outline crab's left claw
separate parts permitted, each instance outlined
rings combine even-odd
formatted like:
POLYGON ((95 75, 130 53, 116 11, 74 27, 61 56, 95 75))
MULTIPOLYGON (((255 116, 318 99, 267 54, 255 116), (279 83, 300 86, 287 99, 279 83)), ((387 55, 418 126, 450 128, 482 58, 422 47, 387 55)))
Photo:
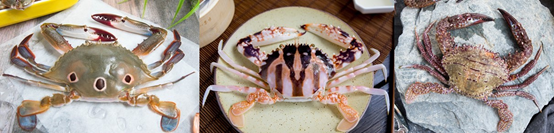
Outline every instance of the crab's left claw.
POLYGON ((94 41, 116 41, 117 39, 114 35, 104 30, 97 28, 84 25, 61 24, 47 23, 46 23, 41 26, 44 30, 54 30, 61 35, 70 37, 84 39, 94 41))

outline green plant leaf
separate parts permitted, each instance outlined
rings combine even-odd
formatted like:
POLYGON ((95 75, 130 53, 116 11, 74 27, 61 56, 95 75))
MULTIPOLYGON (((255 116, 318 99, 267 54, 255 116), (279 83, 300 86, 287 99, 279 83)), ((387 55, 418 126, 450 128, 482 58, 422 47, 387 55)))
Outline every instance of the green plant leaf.
POLYGON ((172 24, 172 25, 167 28, 170 29, 183 21, 189 17, 193 14, 198 10, 200 4, 200 0, 197 0, 196 3, 192 9, 183 17, 178 21, 177 22, 172 24))
POLYGON ((117 4, 121 4, 127 2, 128 2, 128 0, 124 0, 122 1, 117 3, 117 4))
POLYGON ((144 0, 144 3, 143 10, 141 18, 144 18, 144 14, 145 14, 146 7, 148 0, 144 0))
POLYGON ((175 23, 174 22, 181 8, 185 1, 186 0, 180 0, 180 2, 178 6, 176 11, 175 12, 174 16, 171 22, 171 23, 175 23))

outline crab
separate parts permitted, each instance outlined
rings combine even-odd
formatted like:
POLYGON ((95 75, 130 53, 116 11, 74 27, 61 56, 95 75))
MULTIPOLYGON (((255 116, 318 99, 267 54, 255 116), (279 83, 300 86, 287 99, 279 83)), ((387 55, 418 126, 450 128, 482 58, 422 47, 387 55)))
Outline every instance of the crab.
POLYGON ((10 9, 22 10, 26 8, 32 4, 33 3, 40 0, 0 0, 0 9, 5 9, 12 8, 10 9))
MULTIPOLYGON (((416 8, 421 8, 429 6, 435 4, 437 1, 441 1, 439 0, 405 0, 404 2, 406 6, 416 8)), ((458 3, 462 1, 463 0, 456 0, 456 3, 458 3)))
POLYGON ((487 105, 497 109, 500 120, 496 128, 500 132, 506 131, 510 127, 513 120, 513 116, 508 107, 502 100, 488 98, 492 97, 519 96, 534 101, 535 106, 539 107, 538 102, 532 94, 517 89, 526 87, 537 79, 549 66, 545 67, 537 73, 531 76, 522 83, 513 85, 502 85, 505 83, 517 79, 526 74, 534 67, 538 60, 542 51, 542 45, 533 59, 522 68, 520 72, 514 74, 510 74, 522 66, 532 54, 533 48, 531 40, 528 38, 525 30, 522 26, 514 17, 504 10, 498 9, 501 14, 510 27, 513 35, 518 45, 522 50, 509 55, 503 59, 499 54, 480 47, 467 45, 461 46, 456 46, 449 30, 459 29, 489 21, 493 21, 493 18, 481 14, 473 13, 466 13, 447 17, 439 21, 436 26, 436 37, 440 50, 443 54, 442 59, 434 55, 431 48, 431 43, 428 34, 434 22, 429 25, 425 30, 423 34, 423 45, 420 41, 416 31, 416 37, 417 47, 426 61, 430 63, 433 68, 423 65, 412 65, 402 66, 402 68, 411 68, 422 69, 428 72, 439 80, 443 85, 436 83, 426 83, 416 82, 409 86, 405 95, 406 104, 412 103, 418 95, 427 94, 431 92, 442 94, 455 93, 482 101, 487 105))
MULTIPOLYGON (((299 37, 307 32, 301 32, 293 28, 281 27, 271 27, 243 38, 239 40, 236 46, 238 52, 245 56, 248 60, 258 66, 260 72, 255 72, 245 67, 235 63, 222 51, 222 42, 219 43, 218 53, 224 62, 228 63, 231 67, 215 62, 211 63, 211 68, 216 67, 222 70, 239 76, 257 85, 258 87, 224 86, 220 85, 212 85, 208 87, 204 95, 203 105, 210 91, 214 91, 227 92, 234 91, 247 94, 246 100, 232 105, 229 111, 229 119, 234 126, 239 127, 244 127, 244 113, 253 107, 256 102, 262 104, 273 104, 277 102, 299 102, 318 101, 324 104, 332 104, 336 105, 344 118, 343 118, 336 128, 340 131, 348 131, 357 125, 359 118, 359 113, 348 105, 346 97, 343 93, 361 92, 369 94, 382 95, 388 98, 388 93, 384 90, 372 88, 364 86, 344 86, 334 87, 337 85, 360 74, 369 73, 380 69, 386 78, 386 68, 383 64, 369 65, 381 54, 375 49, 371 49, 375 54, 361 64, 339 72, 334 71, 343 68, 357 59, 361 57, 363 50, 363 43, 339 28, 331 25, 323 24, 305 24, 300 27, 346 49, 341 51, 338 55, 334 55, 330 58, 314 45, 302 44, 294 43, 296 44, 280 45, 280 47, 268 54, 259 50, 259 46, 262 46, 299 37)), ((385 98, 388 112, 389 101, 385 98)))
POLYGON ((175 64, 183 58, 184 54, 179 48, 181 44, 179 32, 173 30, 174 40, 165 50, 162 59, 149 65, 145 64, 139 57, 149 54, 165 40, 167 30, 124 17, 111 14, 93 14, 92 18, 101 23, 120 29, 149 36, 132 51, 125 48, 117 42, 117 38, 108 32, 97 28, 80 25, 45 23, 41 25, 41 32, 43 36, 61 55, 52 67, 35 62, 35 56, 29 47, 28 42, 33 34, 28 35, 19 45, 15 46, 11 52, 11 63, 23 69, 29 74, 46 79, 52 83, 25 79, 11 74, 2 74, 4 76, 16 79, 37 86, 63 92, 44 97, 41 101, 24 100, 17 109, 18 124, 23 130, 33 131, 37 124, 37 115, 46 111, 51 107, 59 107, 75 101, 98 102, 125 102, 132 106, 141 106, 148 105, 150 109, 162 116, 160 125, 163 131, 172 131, 177 128, 180 117, 180 111, 174 102, 168 101, 161 101, 157 96, 148 94, 150 91, 162 89, 182 80, 195 72, 185 75, 171 82, 135 89, 136 86, 159 79, 169 72, 175 64), (65 40, 64 36, 79 38, 89 40, 83 44, 74 48, 65 40), (162 70, 155 72, 150 70, 162 66, 162 70))

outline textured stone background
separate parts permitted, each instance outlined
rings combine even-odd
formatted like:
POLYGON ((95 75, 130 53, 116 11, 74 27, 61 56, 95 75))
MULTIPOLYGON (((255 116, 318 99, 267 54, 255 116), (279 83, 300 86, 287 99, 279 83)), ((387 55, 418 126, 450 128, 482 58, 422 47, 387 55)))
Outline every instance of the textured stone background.
MULTIPOLYGON (((463 29, 452 31, 454 37, 457 44, 476 45, 499 53, 504 56, 518 48, 506 24, 496 8, 501 8, 512 14, 525 28, 534 46, 532 59, 541 44, 544 44, 544 50, 537 64, 528 74, 517 80, 505 84, 508 85, 521 83, 532 74, 534 74, 547 65, 554 65, 552 36, 554 31, 553 17, 545 7, 537 0, 517 0, 503 1, 481 0, 465 0, 459 3, 452 0, 439 2, 435 5, 420 9, 406 7, 402 10, 400 18, 404 26, 403 33, 398 40, 398 45, 395 50, 395 58, 396 84, 402 100, 408 86, 417 81, 422 82, 440 82, 423 70, 411 69, 400 69, 399 67, 404 65, 417 64, 429 65, 422 57, 415 44, 414 30, 421 34, 430 22, 449 16, 464 13, 480 13, 493 17, 496 21, 489 22, 463 29)), ((408 119, 418 124, 437 132, 495 132, 499 120, 496 109, 489 107, 481 101, 452 93, 445 95, 432 93, 420 96, 411 104, 405 104, 408 119)), ((514 116, 514 122, 507 132, 523 132, 533 115, 539 111, 531 101, 521 97, 503 97, 496 99, 501 99, 508 105, 514 116)), ((554 76, 551 67, 533 83, 522 90, 534 94, 542 108, 554 95, 554 90, 551 80, 554 76)), ((434 53, 442 56, 434 39, 435 33, 434 27, 430 35, 432 40, 434 53)))

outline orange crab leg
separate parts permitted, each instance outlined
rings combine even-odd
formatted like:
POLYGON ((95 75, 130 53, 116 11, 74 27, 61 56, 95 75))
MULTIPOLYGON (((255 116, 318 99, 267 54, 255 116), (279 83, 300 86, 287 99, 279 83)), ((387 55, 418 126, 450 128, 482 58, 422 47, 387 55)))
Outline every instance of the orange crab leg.
POLYGON ((441 82, 444 84, 448 84, 447 80, 438 72, 430 67, 423 65, 419 65, 415 64, 413 65, 401 66, 401 68, 410 68, 421 69, 426 71, 431 74, 431 75, 435 77, 441 82))
POLYGON ((212 67, 216 67, 222 69, 223 71, 230 72, 230 73, 235 75, 239 77, 247 80, 263 88, 267 88, 268 86, 269 85, 265 82, 260 80, 255 77, 244 73, 228 67, 219 63, 213 62, 212 62, 210 66, 212 69, 212 67))
POLYGON ((359 116, 357 111, 351 107, 347 105, 347 97, 337 92, 332 92, 325 95, 322 95, 322 93, 318 93, 318 94, 314 99, 324 104, 336 104, 337 107, 341 113, 344 118, 340 122, 337 127, 337 130, 344 132, 348 131, 355 127, 357 124, 359 120, 359 116))
POLYGON ((202 104, 204 104, 208 95, 210 91, 214 91, 227 92, 236 91, 242 93, 247 93, 248 95, 245 102, 243 101, 233 104, 229 110, 229 114, 228 116, 233 125, 237 127, 244 127, 244 119, 243 114, 253 107, 257 101, 259 104, 275 104, 273 103, 283 100, 277 96, 271 97, 268 92, 261 88, 249 87, 230 86, 214 85, 210 85, 206 90, 202 104))
POLYGON ((48 96, 43 98, 41 101, 25 100, 22 103, 17 109, 17 116, 19 125, 22 129, 27 131, 31 131, 35 128, 37 124, 37 120, 36 115, 44 112, 48 110, 51 106, 55 107, 59 107, 70 103, 71 101, 79 98, 80 97, 74 94, 76 93, 70 93, 70 95, 66 95, 59 93, 55 93, 52 97, 48 96))

